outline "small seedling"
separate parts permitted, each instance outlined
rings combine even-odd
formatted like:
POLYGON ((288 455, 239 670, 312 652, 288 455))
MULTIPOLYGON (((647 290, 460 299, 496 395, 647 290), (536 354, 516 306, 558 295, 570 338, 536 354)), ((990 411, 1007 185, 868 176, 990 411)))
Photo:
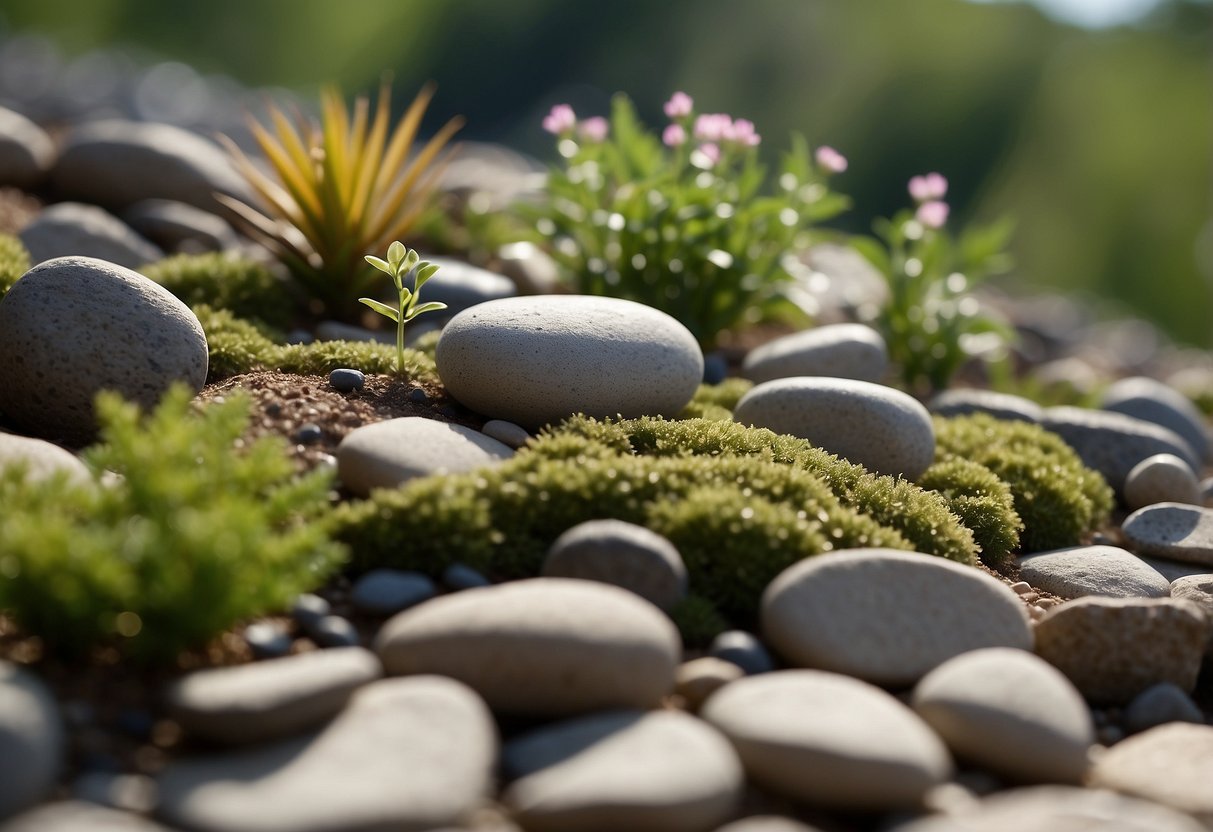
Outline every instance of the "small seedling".
POLYGON ((386 260, 370 255, 364 256, 367 263, 390 276, 397 291, 399 305, 395 307, 371 298, 361 297, 358 301, 397 323, 397 374, 403 374, 405 365, 404 348, 405 326, 409 321, 426 312, 446 309, 446 304, 439 302, 418 303, 421 287, 436 274, 440 267, 428 261, 423 261, 415 250, 407 249, 397 240, 389 246, 386 260), (415 270, 412 290, 403 283, 407 275, 415 270))

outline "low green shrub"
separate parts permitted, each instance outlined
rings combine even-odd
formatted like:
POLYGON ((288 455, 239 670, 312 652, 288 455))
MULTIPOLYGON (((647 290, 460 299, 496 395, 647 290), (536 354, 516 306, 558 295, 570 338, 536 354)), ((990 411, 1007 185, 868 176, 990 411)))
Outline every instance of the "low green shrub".
POLYGON ((100 395, 97 404, 103 442, 87 450, 86 459, 95 471, 111 471, 119 476, 82 487, 57 479, 32 483, 18 467, 0 471, 0 505, 4 505, 4 522, 0 524, 0 608, 12 613, 24 631, 42 638, 50 651, 80 654, 92 646, 116 641, 129 655, 146 660, 169 660, 181 649, 199 645, 241 619, 286 607, 298 593, 317 587, 344 558, 343 548, 329 539, 323 519, 331 477, 322 471, 297 479, 281 440, 260 439, 235 452, 234 445, 247 424, 248 400, 238 395, 200 411, 190 409, 190 391, 179 385, 147 417, 112 393, 100 395))
POLYGON ((1085 534, 1096 530, 1107 520, 1114 504, 1112 491, 1100 474, 1084 466, 1075 452, 1058 436, 1030 423, 996 419, 983 413, 952 418, 934 417, 938 460, 966 459, 984 466, 1009 485, 1016 509, 1024 525, 1020 538, 1020 551, 1031 552, 1077 545, 1085 534))
POLYGON ((275 278, 265 266, 249 259, 224 253, 175 255, 143 267, 139 272, 164 287, 187 305, 193 307, 201 304, 225 310, 241 318, 257 320, 280 329, 290 328, 298 313, 296 298, 284 282, 275 278))
POLYGON ((944 461, 934 463, 919 479, 917 484, 922 488, 942 494, 947 501, 950 509, 973 534, 978 546, 981 559, 987 566, 998 568, 1008 564, 1019 544, 1019 534, 1024 524, 1015 510, 1013 497, 1010 487, 989 469, 977 463, 957 457, 950 457, 944 461))
POLYGON ((684 645, 689 648, 707 648, 715 637, 729 628, 729 623, 720 613, 714 604, 700 596, 690 593, 669 611, 670 616, 680 633, 684 645))
POLYGON ((30 260, 29 255, 19 238, 13 235, 0 233, 0 300, 12 286, 30 267, 30 260))

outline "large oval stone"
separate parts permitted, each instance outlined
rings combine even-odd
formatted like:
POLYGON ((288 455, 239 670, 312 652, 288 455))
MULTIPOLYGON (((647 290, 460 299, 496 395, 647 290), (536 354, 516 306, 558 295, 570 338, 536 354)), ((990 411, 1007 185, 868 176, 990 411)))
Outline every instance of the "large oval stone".
POLYGON ((496 712, 551 717, 611 708, 650 708, 672 689, 681 655, 681 642, 673 623, 657 608, 627 590, 597 582, 554 578, 540 578, 469 590, 431 600, 395 616, 380 631, 375 646, 389 674, 435 673, 459 679, 474 688, 496 712))
POLYGON ((198 319, 183 303, 159 285, 133 271, 105 261, 83 257, 63 257, 37 265, 16 282, 0 303, 0 405, 13 422, 29 433, 78 445, 89 442, 96 434, 93 400, 99 390, 113 390, 147 409, 153 407, 173 382, 183 382, 196 392, 204 385, 208 366, 208 344, 198 319))
POLYGON ((888 367, 888 351, 883 337, 871 327, 854 323, 840 323, 817 327, 773 340, 750 351, 743 360, 742 373, 756 383, 781 378, 801 376, 821 376, 858 379, 877 383, 882 379, 888 367))
POLYGON ((475 411, 533 429, 580 412, 595 417, 658 415, 676 416, 691 399, 703 376, 703 355, 693 336, 682 324, 663 312, 631 301, 603 297, 550 295, 499 299, 477 305, 455 316, 443 331, 435 355, 438 372, 447 391, 460 402, 475 411))
POLYGON ((931 417, 925 407, 909 395, 890 387, 852 379, 795 377, 775 380, 756 385, 740 399, 733 415, 737 422, 803 438, 823 449, 879 473, 916 479, 934 462, 935 440, 931 417))

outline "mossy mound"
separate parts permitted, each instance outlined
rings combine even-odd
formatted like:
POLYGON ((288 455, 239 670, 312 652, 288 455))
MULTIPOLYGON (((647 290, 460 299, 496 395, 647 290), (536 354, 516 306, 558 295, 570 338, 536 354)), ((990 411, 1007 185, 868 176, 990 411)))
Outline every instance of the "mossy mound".
POLYGON ((202 304, 227 311, 240 318, 256 320, 278 328, 289 327, 297 315, 297 300, 285 282, 275 278, 265 266, 249 259, 224 253, 186 254, 169 257, 140 269, 140 273, 159 284, 191 307, 202 304))
POLYGON ((30 260, 29 255, 19 238, 13 235, 0 233, 0 300, 12 286, 30 267, 30 260))
POLYGON ((717 421, 732 421, 732 413, 741 397, 753 386, 752 382, 738 378, 729 378, 716 385, 701 384, 692 399, 680 415, 682 419, 702 418, 717 421))
POLYGON ((998 420, 984 413, 952 418, 934 417, 938 461, 966 460, 986 467, 1010 487, 1015 509, 1024 525, 1020 538, 1020 551, 1031 552, 1077 545, 1085 534, 1096 530, 1107 520, 1114 504, 1112 490, 1098 473, 1084 466, 1075 452, 1056 435, 1027 422, 998 420))
POLYGON ((989 469, 969 460, 951 457, 944 461, 934 463, 918 480, 918 486, 943 495, 953 513, 971 530, 980 549, 979 553, 983 563, 993 568, 1002 567, 1009 562, 1018 546, 1023 523, 1015 509, 1013 494, 1009 486, 989 469))

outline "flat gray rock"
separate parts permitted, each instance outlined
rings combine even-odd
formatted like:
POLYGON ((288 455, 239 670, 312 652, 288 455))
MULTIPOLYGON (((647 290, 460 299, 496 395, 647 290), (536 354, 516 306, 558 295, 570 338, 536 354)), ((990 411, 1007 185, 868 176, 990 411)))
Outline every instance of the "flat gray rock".
POLYGON ((943 391, 935 396, 928 404, 928 408, 932 413, 946 417, 953 417, 983 413, 1002 420, 1021 421, 1037 424, 1041 422, 1044 416, 1044 409, 1037 403, 1025 397, 984 389, 956 388, 943 391))
POLYGON ((1200 467, 1198 457, 1185 440, 1173 431, 1159 425, 1119 413, 1066 406, 1047 408, 1041 426, 1057 434, 1075 450, 1085 465, 1100 472, 1118 494, 1123 494, 1123 487, 1128 474, 1140 461, 1157 454, 1168 453, 1181 457, 1194 471, 1200 467))
POLYGON ((354 691, 380 677, 383 669, 374 654, 358 646, 323 650, 249 664, 195 671, 170 685, 165 698, 169 713, 190 736, 218 743, 235 744, 257 743, 288 737, 316 727, 340 712, 354 691))
POLYGON ((1088 767, 1088 752, 1096 740, 1090 710, 1071 682, 1055 668, 1028 651, 1001 648, 971 651, 947 661, 925 676, 914 689, 911 706, 941 737, 957 757, 1017 782, 1059 782, 1079 784, 1088 767))
POLYGON ((1091 786, 1111 789, 1168 806, 1193 816, 1208 828, 1213 827, 1213 755, 1213 726, 1182 723, 1173 723, 1154 728, 1116 744, 1097 760, 1091 775, 1091 786))
POLYGON ((377 635, 375 647, 389 674, 437 673, 461 680, 477 691, 495 711, 521 715, 555 717, 611 708, 646 708, 656 706, 674 687, 675 671, 681 659, 681 643, 676 628, 660 610, 626 590, 596 582, 540 577, 438 597, 390 619, 377 635))
POLYGON ((1025 605, 1004 583, 979 570, 929 555, 885 549, 854 549, 814 556, 789 567, 767 587, 760 606, 764 640, 790 665, 826 669, 887 686, 912 685, 936 666, 959 654, 985 647, 1032 648, 1032 634, 1025 605))
POLYGON ((0 363, 0 402, 10 419, 28 433, 81 445, 93 440, 97 429, 93 408, 94 396, 101 390, 114 390, 150 411, 173 383, 182 382, 195 392, 201 389, 207 377, 208 353, 206 338, 196 316, 171 293, 138 273, 111 263, 85 257, 65 257, 43 263, 22 276, 0 302, 0 355, 11 357, 0 363))
POLYGON ((820 326, 773 340, 750 351, 743 360, 742 375, 756 383, 794 376, 825 376, 877 382, 882 380, 888 368, 888 351, 883 337, 874 329, 863 324, 841 323, 820 326))
POLYGON ((241 243, 230 225, 216 214, 183 202, 161 199, 148 199, 134 203, 122 212, 121 218, 136 231, 168 252, 187 253, 218 252, 237 249, 241 243))
MULTIPOLYGON (((1204 573, 1179 576, 1172 580, 1171 593, 1173 598, 1186 600, 1194 603, 1202 609, 1209 620, 1213 623, 1213 574, 1204 573)), ((1211 630, 1209 640, 1206 646, 1206 657, 1213 660, 1213 630, 1211 630)))
POLYGON ((48 134, 35 123, 21 114, 5 107, 0 107, 0 185, 28 189, 40 183, 52 166, 55 154, 54 143, 48 134))
POLYGON ((403 417, 374 423, 353 430, 342 439, 336 451, 338 479, 355 494, 366 495, 374 488, 393 488, 415 478, 442 473, 460 473, 495 463, 513 456, 513 449, 471 428, 419 417, 403 417))
POLYGON ((753 387, 742 397, 734 411, 734 419, 741 424, 767 428, 777 433, 798 436, 821 448, 877 473, 917 479, 934 461, 935 439, 930 414, 916 399, 891 387, 849 379, 796 377, 764 382, 753 387))
POLYGON ((1181 503, 1160 503, 1139 509, 1128 516, 1122 524, 1122 531, 1131 549, 1138 553, 1213 567, 1213 509, 1181 503))
POLYGON ((1206 564, 1186 563, 1169 559, 1146 556, 1139 556, 1141 560, 1157 571, 1173 583, 1180 578, 1201 575, 1206 575, 1213 571, 1213 567, 1206 564))
POLYGON ((39 439, 0 432, 0 470, 19 465, 25 469, 25 476, 27 482, 42 481, 56 475, 63 476, 67 481, 77 485, 86 486, 93 482, 90 470, 76 455, 56 445, 39 439))
POLYGON ((1126 599, 1087 597, 1073 600, 1051 609, 1035 624, 1036 653, 1063 672, 1091 703, 1099 704, 1126 704, 1143 691, 1160 682, 1171 682, 1188 692, 1195 686, 1210 626, 1199 606, 1189 601, 1173 599, 1126 599))
POLYGON ((0 824, 0 832, 173 832, 169 828, 140 815, 125 811, 120 811, 79 800, 66 800, 42 805, 0 824))
POLYGON ((200 832, 337 832, 369 832, 389 829, 416 832, 455 823, 492 794, 497 745, 495 726, 481 699, 455 680, 432 677, 381 680, 358 690, 343 712, 318 734, 241 751, 178 760, 170 764, 159 777, 159 815, 169 823, 200 832))
POLYGON ((447 304, 447 309, 434 314, 444 317, 451 317, 468 308, 488 301, 517 296, 517 285, 508 277, 458 260, 442 257, 429 257, 429 261, 441 267, 433 279, 424 285, 422 302, 441 302, 447 304))
POLYGON ((642 829, 654 832, 706 832, 734 816, 744 789, 744 770, 730 742, 710 725, 681 711, 615 711, 552 724, 512 740, 504 748, 502 758, 504 773, 514 781, 506 788, 501 799, 522 826, 535 832, 616 832, 627 829, 642 829))
POLYGON ((3 775, 0 779, 0 819, 6 818, 46 797, 56 783, 65 761, 65 731, 55 700, 40 680, 32 674, 7 661, 0 661, 0 759, 3 763, 3 775))
POLYGON ((1176 502, 1198 505, 1203 503, 1203 491, 1194 471, 1180 458, 1172 454, 1157 454, 1141 461, 1130 470, 1124 483, 1124 503, 1131 510, 1163 502, 1176 502))
POLYGON ((437 593, 437 587, 429 577, 419 572, 384 568, 369 571, 358 578, 351 588, 350 601, 358 611, 372 615, 392 615, 434 597, 437 593))
POLYGON ((676 416, 692 398, 703 376, 703 355, 692 334, 671 316, 650 307, 622 299, 571 295, 550 295, 500 299, 480 304, 455 316, 444 329, 434 354, 438 372, 447 391, 463 405, 487 416, 513 421, 530 431, 580 412, 595 417, 659 415, 676 416))
POLYGON ((1089 545, 1036 553, 1019 558, 1020 578, 1035 587, 1063 598, 1075 598, 1089 595, 1111 597, 1168 597, 1171 593, 1169 580, 1135 555, 1118 547, 1103 545, 1089 545))
POLYGON ((669 610, 687 594, 687 571, 679 553, 670 541, 645 527, 613 519, 586 521, 564 532, 552 544, 542 567, 542 576, 600 581, 626 589, 665 610, 669 610))
POLYGON ((1102 408, 1154 423, 1171 430, 1181 436, 1202 460, 1209 457, 1209 439, 1203 415, 1189 398, 1167 384, 1147 376, 1134 376, 1115 381, 1105 391, 1102 398, 1102 408))
POLYGON ((753 783, 789 798, 824 807, 870 811, 916 807, 929 789, 947 780, 953 770, 948 752, 934 732, 907 707, 885 691, 849 677, 817 670, 786 670, 745 678, 727 685, 708 700, 700 715, 732 740, 753 783))
POLYGON ((71 202, 62 202, 46 207, 19 235, 22 243, 29 252, 31 264, 35 265, 55 258, 73 256, 92 257, 132 269, 137 269, 164 257, 164 252, 154 244, 142 237, 121 220, 97 206, 71 202))

